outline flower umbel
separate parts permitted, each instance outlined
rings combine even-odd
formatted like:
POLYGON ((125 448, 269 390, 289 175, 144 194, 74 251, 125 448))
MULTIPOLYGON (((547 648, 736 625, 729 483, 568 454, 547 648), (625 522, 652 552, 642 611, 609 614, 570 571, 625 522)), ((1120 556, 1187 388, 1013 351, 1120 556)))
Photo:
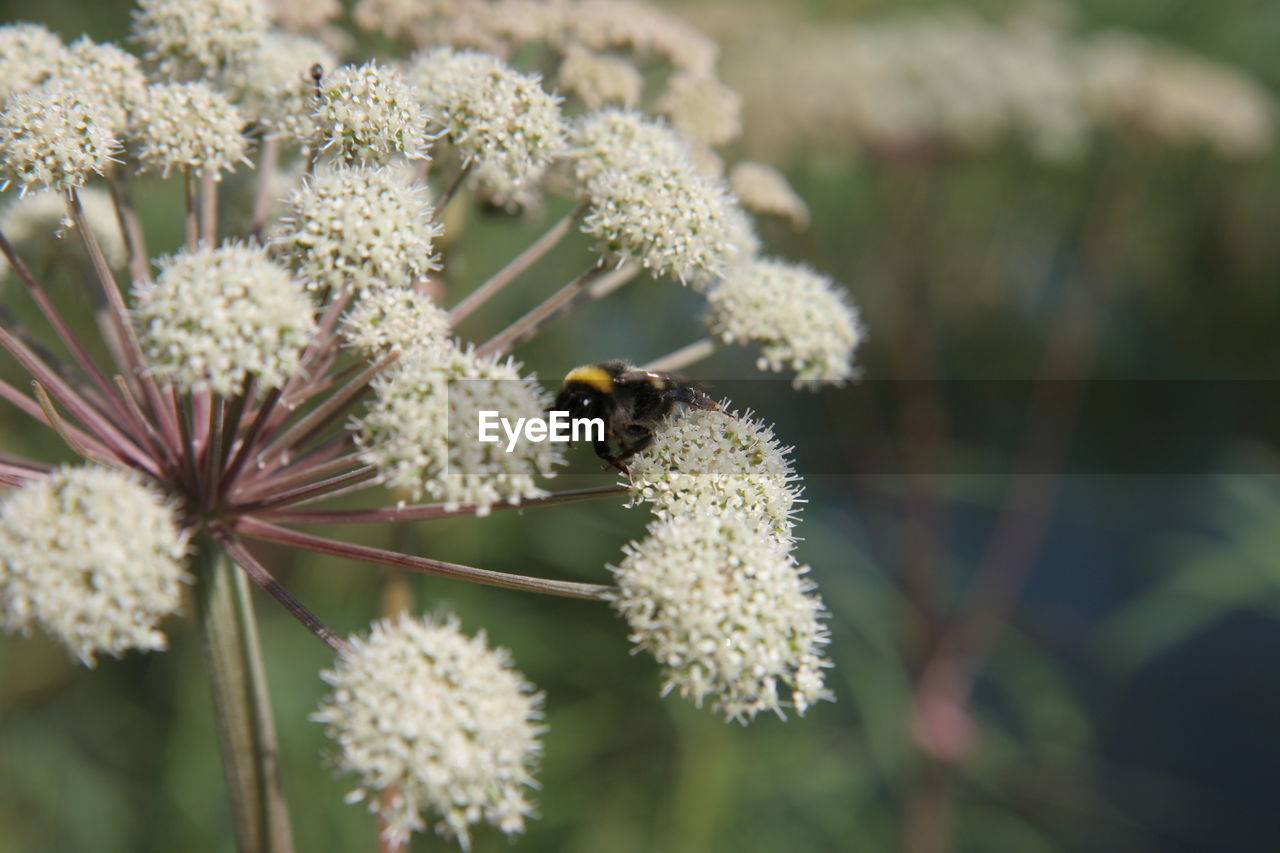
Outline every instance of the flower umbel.
POLYGON ((374 386, 376 401, 359 425, 363 461, 380 471, 386 482, 418 499, 425 495, 453 507, 469 504, 482 516, 498 501, 518 502, 546 494, 536 484, 536 475, 550 476, 563 459, 555 445, 524 442, 515 453, 506 453, 499 443, 481 443, 471 438, 481 410, 498 410, 508 417, 538 417, 549 408, 550 398, 532 379, 521 377, 518 363, 477 354, 453 344, 445 347, 417 347, 408 351, 393 369, 379 377, 374 386))
POLYGON ((344 65, 324 75, 319 85, 316 107, 312 117, 316 147, 348 162, 385 163, 392 155, 399 154, 411 159, 427 158, 430 140, 426 133, 428 117, 423 107, 419 92, 396 69, 371 62, 359 67, 344 65))
POLYGON ((48 478, 29 483, 10 495, 0 507, 0 625, 9 630, 27 631, 37 626, 54 636, 87 666, 94 667, 99 652, 118 656, 131 649, 162 650, 168 645, 157 624, 179 609, 181 588, 188 578, 184 569, 188 537, 179 529, 176 509, 136 476, 104 468, 87 466, 57 468, 48 478))
POLYGON ((710 308, 709 327, 724 343, 754 343, 761 347, 759 368, 777 372, 786 367, 794 371, 796 386, 842 382, 854 376, 853 354, 863 334, 858 315, 828 278, 802 266, 774 259, 758 259, 736 267, 707 293, 710 308))
POLYGON ((11 179, 17 181, 24 192, 32 188, 68 189, 84 184, 92 173, 103 173, 120 145, 112 132, 110 115, 94 100, 91 92, 56 79, 11 95, 0 112, 0 168, 4 187, 11 179))
MULTIPOLYGON (((0 27, 0 170, 19 189, 0 215, 0 257, 22 312, 0 312, 0 346, 30 381, 0 384, 0 397, 57 439, 84 464, 59 468, 12 452, 0 453, 0 484, 15 490, 0 505, 0 628, 46 631, 90 667, 100 655, 164 648, 159 622, 174 611, 187 581, 206 659, 239 849, 290 849, 291 827, 276 776, 276 746, 250 581, 338 655, 318 718, 338 743, 338 768, 355 775, 389 848, 431 825, 466 848, 482 822, 514 835, 529 817, 542 697, 483 636, 463 637, 454 618, 416 619, 390 601, 369 633, 345 640, 272 576, 257 542, 502 588, 616 603, 641 646, 655 651, 672 688, 738 719, 822 699, 820 605, 788 551, 799 491, 786 454, 765 425, 726 410, 675 413, 634 465, 632 481, 550 492, 545 486, 565 460, 550 394, 510 353, 586 303, 604 299, 643 270, 698 285, 690 300, 753 260, 760 245, 750 219, 721 182, 722 162, 710 146, 736 133, 736 97, 713 76, 714 44, 668 15, 633 2, 504 0, 459 4, 361 0, 354 17, 417 49, 412 59, 343 64, 353 44, 331 19, 338 4, 266 0, 140 0, 133 31, 144 55, 83 39, 68 46, 39 26, 0 27), (617 569, 619 587, 479 568, 337 538, 344 525, 431 520, 627 495, 658 517, 617 569), (499 230, 516 211, 530 220, 558 207, 560 219, 506 260, 499 230), (492 297, 519 279, 526 312, 503 324, 483 314, 492 297), (521 62, 546 53, 579 97, 565 102, 521 62), (557 288, 526 274, 554 250, 579 272, 557 288), (658 106, 648 80, 666 87, 664 107, 694 140, 641 110, 658 106), (566 118, 570 111, 616 101, 631 107, 566 118), (84 255, 48 238, 65 234, 83 245, 84 255), (484 424, 496 414, 504 423, 500 441, 484 424), (459 294, 477 270, 491 276, 459 294), (74 274, 51 277, 69 259, 74 274)), ((677 352, 703 355, 713 344, 700 340, 677 352)))
POLYGON ((333 689, 312 719, 325 724, 339 748, 338 769, 360 779, 352 799, 366 799, 384 821, 384 836, 393 844, 405 843, 410 832, 424 829, 424 814, 438 817, 436 830, 457 840, 465 851, 470 848, 470 827, 483 820, 510 835, 522 831, 532 808, 523 791, 534 784, 530 769, 540 750, 542 695, 513 668, 507 650, 488 647, 483 633, 469 638, 460 632, 456 618, 437 621, 406 618, 375 623, 368 637, 353 637, 333 668, 321 675, 333 689), (376 791, 395 790, 391 798, 378 799, 376 791))
POLYGON ((422 188, 404 180, 404 176, 388 167, 337 165, 323 168, 287 198, 288 211, 274 230, 270 245, 275 253, 287 260, 300 277, 306 281, 308 289, 338 292, 349 284, 358 291, 381 286, 408 287, 439 267, 432 242, 442 233, 422 188))
POLYGON ((814 586, 805 576, 807 567, 797 565, 780 543, 758 529, 755 520, 731 511, 704 510, 654 521, 646 537, 625 547, 622 563, 612 568, 619 585, 612 603, 628 621, 633 642, 650 653, 665 668, 664 693, 674 689, 699 704, 710 696, 714 710, 745 723, 763 710, 781 714, 788 704, 802 714, 816 701, 831 697, 823 685, 822 669, 830 665, 821 655, 828 638, 821 601, 813 592, 814 586))
POLYGON ((629 487, 636 502, 651 502, 658 517, 690 514, 701 508, 743 515, 788 547, 801 494, 791 462, 787 457, 790 449, 781 446, 766 423, 729 411, 689 410, 674 412, 656 431, 654 442, 630 464, 629 487))
POLYGON ((263 389, 278 387, 297 372, 303 348, 314 332, 313 308, 298 282, 266 258, 262 251, 248 246, 231 245, 218 249, 179 254, 164 260, 157 281, 138 284, 135 314, 140 339, 152 373, 188 391, 212 391, 223 396, 239 393, 252 375, 263 389))

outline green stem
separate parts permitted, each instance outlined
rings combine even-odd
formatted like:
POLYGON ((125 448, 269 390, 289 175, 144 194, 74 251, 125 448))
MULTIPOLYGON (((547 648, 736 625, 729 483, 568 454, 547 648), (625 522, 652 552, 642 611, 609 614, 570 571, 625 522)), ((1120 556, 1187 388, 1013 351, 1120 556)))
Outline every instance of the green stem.
POLYGON ((210 538, 200 537, 193 562, 198 578, 196 592, 200 625, 219 738, 228 785, 237 847, 240 853, 292 853, 292 833, 287 808, 279 782, 277 744, 251 599, 245 576, 210 538))

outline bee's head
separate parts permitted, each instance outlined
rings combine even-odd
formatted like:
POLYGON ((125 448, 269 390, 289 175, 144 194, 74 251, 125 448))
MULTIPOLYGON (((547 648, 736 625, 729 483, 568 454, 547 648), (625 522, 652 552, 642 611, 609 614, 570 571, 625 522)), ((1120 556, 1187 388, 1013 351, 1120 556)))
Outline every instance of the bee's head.
POLYGON ((618 371, 612 362, 575 368, 565 377, 564 384, 554 404, 554 410, 568 412, 571 418, 591 418, 604 417, 608 411, 615 389, 614 380, 618 371))
POLYGON ((609 396, 590 384, 576 382, 567 382, 557 397, 553 405, 553 410, 568 412, 571 419, 604 417, 609 403, 609 396))

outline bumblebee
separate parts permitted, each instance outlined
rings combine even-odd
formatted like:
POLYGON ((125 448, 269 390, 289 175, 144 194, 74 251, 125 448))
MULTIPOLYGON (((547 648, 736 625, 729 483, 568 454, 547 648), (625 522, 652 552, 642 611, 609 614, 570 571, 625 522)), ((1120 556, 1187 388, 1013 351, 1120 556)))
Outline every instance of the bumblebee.
POLYGON ((622 361, 608 361, 576 368, 568 373, 554 404, 554 411, 568 411, 571 418, 600 418, 604 424, 604 439, 593 441, 594 452, 610 466, 628 474, 625 461, 651 444, 654 437, 654 428, 661 419, 681 405, 695 409, 723 411, 712 399, 683 377, 676 374, 639 369, 622 361))

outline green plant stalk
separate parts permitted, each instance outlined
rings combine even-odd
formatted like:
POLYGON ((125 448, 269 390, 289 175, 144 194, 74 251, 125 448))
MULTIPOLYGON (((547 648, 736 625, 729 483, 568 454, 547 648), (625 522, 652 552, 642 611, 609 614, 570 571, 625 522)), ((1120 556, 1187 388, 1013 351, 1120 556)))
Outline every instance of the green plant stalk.
POLYGON ((277 742, 248 582, 244 575, 213 541, 203 536, 198 539, 193 563, 197 576, 196 595, 202 642, 229 794, 237 848, 242 853, 293 853, 291 824, 279 780, 277 742))

